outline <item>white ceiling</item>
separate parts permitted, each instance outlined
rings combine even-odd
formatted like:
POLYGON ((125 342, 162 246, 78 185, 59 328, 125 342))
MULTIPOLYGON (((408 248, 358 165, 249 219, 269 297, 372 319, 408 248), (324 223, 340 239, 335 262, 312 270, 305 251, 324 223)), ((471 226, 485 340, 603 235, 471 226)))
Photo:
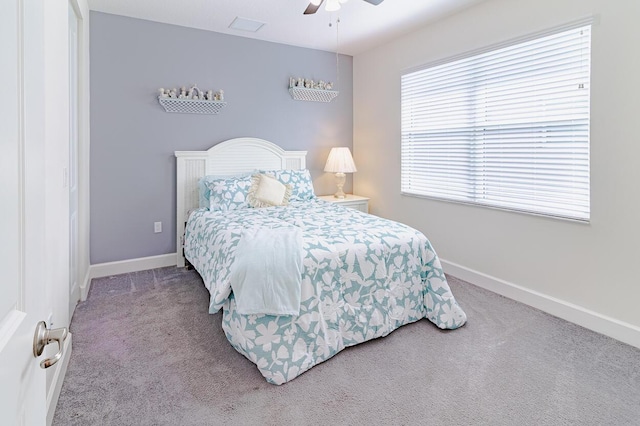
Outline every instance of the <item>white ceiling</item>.
POLYGON ((376 7, 362 0, 350 0, 342 6, 340 11, 331 13, 324 10, 324 3, 315 15, 303 15, 309 0, 89 0, 90 9, 103 12, 246 37, 327 51, 336 51, 336 44, 340 53, 355 55, 437 20, 485 0, 386 0, 376 7), (227 28, 237 16, 266 23, 256 34, 227 28), (329 23, 340 17, 339 34, 336 34, 336 27, 329 28, 329 23))

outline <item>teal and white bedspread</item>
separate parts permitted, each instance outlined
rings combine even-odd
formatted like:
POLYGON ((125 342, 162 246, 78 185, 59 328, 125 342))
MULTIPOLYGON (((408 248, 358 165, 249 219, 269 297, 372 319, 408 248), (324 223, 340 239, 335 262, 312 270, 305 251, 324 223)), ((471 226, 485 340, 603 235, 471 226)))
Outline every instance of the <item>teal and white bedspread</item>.
POLYGON ((336 354, 346 347, 386 335, 403 325, 426 318, 442 329, 455 329, 466 323, 466 316, 451 293, 439 260, 429 241, 422 233, 408 226, 317 199, 293 202, 288 206, 213 212, 200 208, 191 214, 187 225, 185 239, 185 256, 200 274, 210 294, 210 314, 223 309, 222 327, 233 347, 253 362, 268 381, 274 384, 283 384, 336 354), (248 315, 238 314, 230 283, 230 274, 243 228, 268 228, 289 227, 293 225, 302 229, 304 258, 303 263, 300 312, 298 316, 248 315))

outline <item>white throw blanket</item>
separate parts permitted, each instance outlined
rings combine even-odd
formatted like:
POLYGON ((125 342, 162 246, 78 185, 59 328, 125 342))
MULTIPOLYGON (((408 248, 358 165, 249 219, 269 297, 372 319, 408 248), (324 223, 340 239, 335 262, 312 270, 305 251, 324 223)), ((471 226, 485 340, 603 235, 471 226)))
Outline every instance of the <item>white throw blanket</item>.
POLYGON ((265 228, 247 229, 243 231, 235 253, 235 260, 230 272, 230 280, 236 303, 238 314, 299 315, 301 295, 301 280, 303 264, 303 250, 302 233, 300 229, 295 227, 269 229, 265 228))

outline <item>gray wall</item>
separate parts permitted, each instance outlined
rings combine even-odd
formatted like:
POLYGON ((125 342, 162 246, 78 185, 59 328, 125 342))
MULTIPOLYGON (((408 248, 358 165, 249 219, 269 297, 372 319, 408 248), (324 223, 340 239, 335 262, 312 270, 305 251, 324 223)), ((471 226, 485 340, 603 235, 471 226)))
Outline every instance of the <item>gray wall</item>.
MULTIPOLYGON (((288 150, 308 150, 307 163, 318 195, 336 192, 333 177, 321 171, 332 146, 352 146, 352 57, 340 56, 339 96, 330 103, 292 101, 287 89, 289 76, 295 76, 336 81, 335 53, 313 50, 96 12, 91 12, 91 176, 91 264, 157 255, 175 252, 175 159, 173 153, 177 150, 204 150, 227 139, 239 137, 257 137, 271 141, 288 150), (157 88, 187 86, 193 83, 204 89, 224 89, 227 106, 217 115, 176 114, 166 113, 157 101, 157 88), (152 226, 154 221, 163 221, 163 232, 155 235, 152 226)), ((351 193, 351 177, 344 189, 351 193)))

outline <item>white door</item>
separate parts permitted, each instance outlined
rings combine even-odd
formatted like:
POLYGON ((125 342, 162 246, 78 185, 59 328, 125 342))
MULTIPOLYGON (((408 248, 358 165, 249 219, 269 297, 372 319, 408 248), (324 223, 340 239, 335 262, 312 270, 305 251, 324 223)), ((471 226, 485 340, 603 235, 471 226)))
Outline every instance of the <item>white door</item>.
POLYGON ((33 352, 34 333, 38 322, 45 319, 43 278, 44 252, 44 212, 42 208, 44 193, 44 109, 42 99, 44 87, 44 71, 43 0, 0 0, 0 74, 3 84, 0 106, 0 267, 0 425, 44 425, 46 421, 45 372, 33 352))
POLYGON ((75 294, 78 289, 78 177, 78 144, 79 126, 78 115, 79 91, 78 66, 79 50, 78 27, 78 18, 73 7, 69 2, 68 8, 69 12, 69 120, 70 125, 69 134, 69 169, 68 173, 69 189, 69 286, 70 305, 69 310, 71 313, 77 302, 75 294))

